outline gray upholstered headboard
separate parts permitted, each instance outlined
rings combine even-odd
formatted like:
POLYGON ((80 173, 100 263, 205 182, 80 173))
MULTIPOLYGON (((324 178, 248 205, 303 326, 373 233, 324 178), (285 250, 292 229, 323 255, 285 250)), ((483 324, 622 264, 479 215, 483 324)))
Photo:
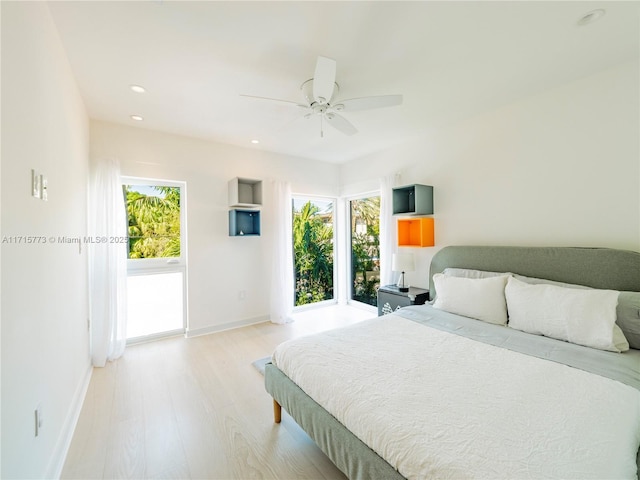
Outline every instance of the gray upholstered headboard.
POLYGON ((430 275, 430 298, 434 299, 435 289, 433 283, 433 274, 442 272, 446 268, 464 268, 500 272, 510 272, 531 277, 543 278, 566 283, 578 284, 596 288, 623 291, 640 291, 640 253, 631 251, 602 248, 555 247, 517 247, 495 246, 447 246, 436 253, 431 262, 430 275))

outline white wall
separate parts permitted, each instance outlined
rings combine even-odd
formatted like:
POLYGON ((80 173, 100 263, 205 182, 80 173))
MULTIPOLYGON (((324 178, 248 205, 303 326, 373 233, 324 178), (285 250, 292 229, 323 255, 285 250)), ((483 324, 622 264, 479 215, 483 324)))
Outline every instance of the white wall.
POLYGON ((86 253, 79 253, 78 245, 51 244, 49 237, 86 235, 86 182, 88 166, 88 118, 47 7, 43 2, 2 2, 2 194, 1 221, 2 239, 2 446, 2 478, 50 478, 59 474, 90 374, 86 253), (30 197, 30 174, 32 167, 46 175, 49 182, 49 202, 30 197), (12 236, 44 236, 47 244, 7 243, 12 236), (34 409, 41 404, 44 421, 39 437, 34 437, 34 409))
POLYGON ((188 266, 188 310, 190 334, 204 333, 235 325, 268 319, 273 244, 272 179, 290 180, 294 193, 336 196, 338 183, 338 167, 334 164, 261 152, 250 148, 243 148, 97 121, 91 121, 91 158, 112 157, 120 161, 123 175, 136 177, 183 181, 187 182, 188 266), (234 177, 244 177, 263 180, 262 235, 258 237, 228 237, 228 209, 227 182, 234 177), (240 289, 247 292, 246 300, 239 300, 240 289))
POLYGON ((436 248, 415 249, 421 270, 407 276, 413 285, 427 286, 428 264, 437 249, 450 244, 608 247, 640 251, 640 103, 638 63, 632 62, 541 93, 449 127, 425 133, 423 137, 403 146, 350 162, 341 167, 341 192, 352 193, 359 188, 369 188, 379 176, 401 171, 401 184, 422 183, 434 186, 436 248))

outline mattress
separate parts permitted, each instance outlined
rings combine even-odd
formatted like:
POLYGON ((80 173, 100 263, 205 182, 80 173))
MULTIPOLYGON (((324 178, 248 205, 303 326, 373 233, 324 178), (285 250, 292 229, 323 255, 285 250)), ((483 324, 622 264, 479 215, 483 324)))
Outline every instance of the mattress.
POLYGON ((640 351, 617 354, 580 347, 551 339, 535 337, 522 333, 422 306, 406 308, 396 313, 340 329, 286 342, 274 351, 273 363, 309 396, 406 478, 545 478, 636 478, 636 456, 640 442, 640 392, 637 385, 640 351))

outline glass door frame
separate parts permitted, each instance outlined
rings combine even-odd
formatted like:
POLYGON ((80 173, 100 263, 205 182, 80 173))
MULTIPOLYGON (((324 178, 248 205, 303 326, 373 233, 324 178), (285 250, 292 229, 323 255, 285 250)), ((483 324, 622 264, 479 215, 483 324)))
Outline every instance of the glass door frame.
POLYGON ((186 213, 187 197, 187 184, 183 181, 156 179, 128 176, 121 176, 121 185, 158 186, 180 187, 180 257, 176 257, 141 259, 127 259, 127 276, 151 275, 165 273, 182 273, 182 327, 178 329, 127 339, 127 345, 178 334, 186 334, 188 327, 188 311, 187 302, 188 298, 187 265, 187 217, 186 213))
MULTIPOLYGON (((339 267, 338 260, 339 258, 337 248, 337 232, 339 225, 337 219, 339 201, 336 197, 310 194, 292 193, 291 198, 292 202, 291 206, 292 224, 293 228, 294 203, 296 199, 300 200, 311 201, 317 200, 326 201, 330 201, 333 205, 333 250, 332 254, 333 258, 333 298, 303 305, 295 306, 296 275, 295 253, 294 251, 293 266, 294 269, 292 273, 294 281, 293 287, 294 287, 293 297, 294 301, 293 310, 298 312, 313 308, 326 307, 338 303, 339 294, 338 285, 338 275, 337 271, 339 267)), ((292 249, 293 247, 293 229, 291 235, 292 249)))
POLYGON ((372 190, 343 197, 343 219, 342 224, 344 231, 344 239, 343 243, 344 255, 344 263, 346 267, 344 271, 343 291, 348 305, 369 310, 377 314, 377 308, 364 302, 361 302, 352 298, 353 287, 352 268, 352 242, 351 219, 351 201, 363 199, 371 197, 381 197, 382 193, 380 190, 372 190))

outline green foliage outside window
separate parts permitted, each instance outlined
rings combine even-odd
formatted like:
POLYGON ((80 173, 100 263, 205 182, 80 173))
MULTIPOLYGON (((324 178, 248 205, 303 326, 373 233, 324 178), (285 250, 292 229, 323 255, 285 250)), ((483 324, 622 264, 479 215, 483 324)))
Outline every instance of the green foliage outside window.
POLYGON ((299 210, 293 210, 293 240, 295 267, 295 305, 298 306, 333 299, 333 217, 331 208, 321 212, 319 207, 308 200, 299 210))
POLYGON ((380 229, 380 197, 370 197, 351 201, 351 227, 352 273, 352 299, 357 301, 375 306, 377 305, 377 292, 380 282, 380 249, 379 245, 380 229))
MULTIPOLYGON (((310 200, 298 208, 293 210, 293 239, 295 267, 295 305, 300 306, 334 298, 333 282, 334 276, 333 245, 333 216, 331 207, 322 210, 310 200)), ((371 197, 351 201, 351 211, 352 299, 375 306, 377 302, 377 291, 380 281, 379 234, 380 197, 371 197)))
POLYGON ((167 257, 180 257, 180 187, 152 186, 152 190, 158 193, 157 195, 148 195, 136 190, 136 186, 124 185, 123 190, 125 198, 128 221, 129 249, 128 256, 132 259, 167 257))

